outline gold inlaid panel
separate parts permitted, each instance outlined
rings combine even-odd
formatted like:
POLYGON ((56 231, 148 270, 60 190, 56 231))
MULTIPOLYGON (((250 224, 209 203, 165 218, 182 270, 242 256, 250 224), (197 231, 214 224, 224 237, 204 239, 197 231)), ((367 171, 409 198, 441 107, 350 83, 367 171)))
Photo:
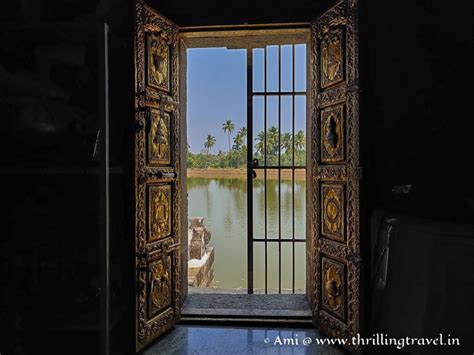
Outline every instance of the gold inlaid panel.
POLYGON ((167 92, 170 90, 170 48, 166 41, 161 36, 154 34, 147 34, 147 81, 148 85, 167 92))
POLYGON ((168 236, 171 234, 171 186, 168 184, 162 184, 158 185, 150 185, 148 191, 148 212, 149 210, 148 223, 149 232, 148 235, 148 242, 152 242, 168 236))
POLYGON ((151 117, 147 143, 148 149, 148 163, 152 165, 169 165, 171 162, 171 155, 170 142, 171 138, 170 123, 170 115, 166 112, 161 115, 159 110, 151 109, 150 112, 151 117))
POLYGON ((344 264, 322 256, 322 307, 342 320, 346 319, 345 318, 345 269, 344 264))
POLYGON ((151 262, 150 264, 149 277, 149 283, 150 287, 149 291, 148 308, 148 318, 151 319, 167 307, 170 307, 172 298, 172 286, 171 281, 172 277, 171 262, 171 256, 168 255, 166 258, 151 262))
POLYGON ((321 161, 324 163, 344 162, 344 113, 344 105, 337 105, 339 106, 330 107, 321 111, 321 161))
POLYGON ((345 240, 344 229, 344 210, 345 206, 344 195, 344 186, 340 184, 321 184, 322 222, 322 234, 328 238, 343 242, 345 240))
POLYGON ((338 28, 327 33, 323 38, 321 44, 321 87, 325 88, 340 82, 344 79, 343 37, 343 33, 342 29, 338 28))

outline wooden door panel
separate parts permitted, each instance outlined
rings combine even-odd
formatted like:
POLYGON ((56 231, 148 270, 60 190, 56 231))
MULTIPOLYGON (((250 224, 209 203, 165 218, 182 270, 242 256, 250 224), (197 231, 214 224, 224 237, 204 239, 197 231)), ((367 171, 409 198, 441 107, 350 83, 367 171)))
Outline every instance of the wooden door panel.
POLYGON ((345 188, 343 184, 337 183, 321 183, 321 199, 320 203, 321 209, 321 237, 344 243, 346 238, 345 227, 345 188))
POLYGON ((312 199, 311 214, 314 222, 310 229, 310 238, 308 255, 311 275, 309 298, 312 304, 314 321, 318 328, 330 336, 350 339, 359 332, 360 312, 360 273, 359 188, 360 170, 359 159, 358 56, 357 20, 357 0, 341 0, 314 21, 311 26, 311 103, 310 110, 311 130, 313 139, 311 147, 311 170, 312 180, 309 188, 312 199))
POLYGON ((146 32, 146 80, 147 86, 166 92, 166 93, 170 91, 170 43, 165 36, 162 35, 161 32, 146 32))
POLYGON ((172 184, 168 183, 169 184, 147 184, 147 203, 146 208, 148 212, 148 225, 147 242, 149 243, 159 241, 164 238, 171 236, 172 228, 171 230, 173 209, 172 198, 172 184))
POLYGON ((321 120, 320 124, 321 130, 321 163, 343 163, 345 159, 345 133, 344 135, 345 124, 344 113, 345 109, 344 105, 336 105, 334 106, 326 107, 321 112, 321 120))
POLYGON ((345 42, 344 37, 344 26, 340 26, 336 25, 329 31, 323 34, 320 43, 320 76, 321 80, 320 85, 321 88, 326 88, 344 81, 345 66, 344 45, 345 42))
POLYGON ((344 322, 346 318, 346 301, 345 292, 347 287, 346 282, 346 273, 345 264, 322 254, 321 257, 321 273, 323 284, 321 296, 321 306, 323 310, 334 316, 340 321, 344 322))
POLYGON ((135 145, 135 196, 136 224, 135 239, 137 288, 136 289, 136 350, 138 351, 175 325, 180 316, 181 296, 181 231, 180 200, 181 192, 179 103, 178 72, 178 27, 141 1, 136 1, 135 58, 136 81, 135 86, 135 118, 136 122, 135 145))
POLYGON ((167 166, 171 165, 171 153, 170 138, 172 118, 168 112, 162 112, 159 110, 154 108, 150 108, 149 113, 149 119, 147 123, 147 140, 146 144, 147 148, 147 165, 158 166, 167 166))

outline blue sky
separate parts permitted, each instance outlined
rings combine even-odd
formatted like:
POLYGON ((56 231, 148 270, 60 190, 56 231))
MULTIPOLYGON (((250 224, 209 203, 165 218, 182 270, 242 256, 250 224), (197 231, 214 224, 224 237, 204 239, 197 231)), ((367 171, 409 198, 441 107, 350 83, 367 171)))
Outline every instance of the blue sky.
MULTIPOLYGON (((222 48, 195 48, 187 50, 187 124, 188 142, 193 153, 201 152, 206 136, 211 133, 216 139, 216 144, 211 153, 228 150, 228 141, 227 134, 222 131, 222 125, 225 120, 230 119, 235 123, 235 130, 232 136, 242 127, 247 125, 247 111, 246 49, 229 50, 222 48)), ((277 91, 278 81, 278 46, 267 46, 267 91, 277 91)), ((295 45, 295 87, 296 91, 304 90, 306 85, 305 45, 295 45)), ((281 77, 282 91, 291 91, 292 71, 292 63, 291 46, 282 46, 281 58, 282 62, 281 77)), ((263 91, 263 49, 254 49, 254 92, 263 91)), ((282 97, 282 133, 291 131, 291 119, 292 103, 291 96, 282 97)), ((295 131, 304 130, 305 100, 304 96, 298 96, 295 100, 295 131)), ((254 98, 254 135, 263 128, 263 97, 254 98)), ((267 126, 278 125, 278 98, 268 98, 267 105, 267 126)))

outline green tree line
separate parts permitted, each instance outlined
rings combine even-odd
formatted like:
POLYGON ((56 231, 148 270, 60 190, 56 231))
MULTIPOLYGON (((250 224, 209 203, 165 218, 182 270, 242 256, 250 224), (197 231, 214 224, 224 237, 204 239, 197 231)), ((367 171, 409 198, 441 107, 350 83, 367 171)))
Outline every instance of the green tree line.
MULTIPOLYGON (((247 150, 247 130, 244 126, 238 130, 235 136, 231 138, 232 134, 235 130, 235 126, 232 120, 226 120, 222 126, 222 131, 228 135, 228 151, 224 152, 220 150, 213 155, 211 152, 216 143, 216 138, 209 133, 203 143, 204 149, 199 153, 192 153, 188 145, 187 162, 188 168, 246 168, 247 150)), ((280 134, 277 127, 271 125, 266 132, 260 131, 255 138, 253 157, 259 160, 261 166, 265 164, 265 149, 266 151, 266 165, 273 166, 278 165, 278 154, 280 150, 280 164, 285 166, 294 165, 300 166, 305 165, 305 160, 306 152, 305 147, 306 138, 303 131, 295 131, 294 138, 292 133, 284 133, 280 134)))

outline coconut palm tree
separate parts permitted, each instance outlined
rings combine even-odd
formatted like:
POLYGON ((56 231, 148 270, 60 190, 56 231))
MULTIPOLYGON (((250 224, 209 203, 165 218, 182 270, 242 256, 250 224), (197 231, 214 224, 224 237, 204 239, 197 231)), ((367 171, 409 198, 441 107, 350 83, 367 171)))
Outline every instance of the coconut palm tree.
POLYGON ((293 141, 291 133, 283 133, 281 137, 281 149, 288 153, 291 153, 292 145, 292 141, 293 141))
POLYGON ((295 134, 294 141, 295 152, 302 152, 305 146, 306 142, 305 135, 303 131, 301 130, 295 134))
POLYGON ((229 159, 229 163, 230 165, 231 150, 230 135, 233 133, 235 126, 231 119, 225 121, 222 127, 224 133, 228 133, 228 144, 229 150, 228 148, 229 159))
POLYGON ((272 126, 268 129, 267 136, 267 154, 274 156, 278 155, 279 143, 279 131, 277 127, 273 126, 272 126))
POLYGON ((232 148, 235 151, 237 159, 237 166, 240 166, 240 153, 242 149, 244 140, 243 141, 244 137, 240 134, 238 133, 234 138, 234 144, 232 148))
POLYGON ((304 165, 305 163, 305 154, 306 140, 305 135, 303 131, 298 131, 295 135, 294 139, 295 159, 295 164, 304 165))
POLYGON ((240 150, 243 144, 243 137, 239 134, 238 134, 234 137, 233 142, 234 140, 234 144, 233 148, 238 151, 239 150, 240 150))
POLYGON ((241 127, 239 131, 238 130, 237 135, 242 136, 240 137, 244 140, 246 138, 247 134, 247 128, 245 127, 241 127))
POLYGON ((293 151, 293 138, 292 133, 284 133, 281 138, 281 149, 285 151, 284 155, 285 154, 284 158, 287 163, 292 163, 293 151))
POLYGON ((255 139, 257 142, 255 145, 256 153, 262 156, 265 154, 265 150, 264 152, 265 146, 265 133, 264 131, 260 131, 255 139))
POLYGON ((207 155, 209 155, 210 149, 215 145, 216 141, 215 137, 209 134, 208 135, 204 143, 204 146, 207 150, 207 155))

